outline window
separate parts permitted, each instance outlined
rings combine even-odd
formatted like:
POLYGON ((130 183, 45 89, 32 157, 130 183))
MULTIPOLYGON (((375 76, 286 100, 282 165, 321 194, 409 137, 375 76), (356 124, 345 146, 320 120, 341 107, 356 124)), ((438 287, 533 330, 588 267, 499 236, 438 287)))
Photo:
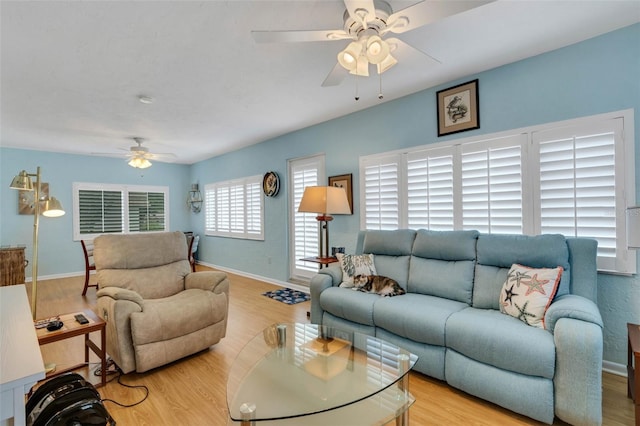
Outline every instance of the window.
POLYGON ((289 253, 290 277, 300 279, 308 279, 317 272, 318 268, 317 264, 301 261, 302 258, 319 256, 318 222, 314 213, 298 213, 297 210, 306 187, 322 185, 325 181, 324 168, 324 155, 318 155, 313 156, 289 161, 288 168, 290 186, 289 199, 290 212, 289 216, 290 230, 289 253))
POLYGON ((569 237, 589 237, 598 240, 598 268, 603 271, 635 273, 635 255, 626 248, 625 207, 634 203, 633 111, 622 111, 488 136, 421 147, 411 150, 360 158, 361 220, 364 229, 422 228, 436 230, 475 229, 485 233, 527 234, 560 233, 569 237))
POLYGON ((129 233, 163 231, 168 230, 168 187, 133 186, 92 183, 73 183, 74 231, 74 240, 86 239, 90 240, 101 234, 110 233, 129 233))
POLYGON ((258 175, 245 178, 209 184, 205 186, 205 235, 260 240, 264 240, 263 221, 263 210, 262 177, 258 175))

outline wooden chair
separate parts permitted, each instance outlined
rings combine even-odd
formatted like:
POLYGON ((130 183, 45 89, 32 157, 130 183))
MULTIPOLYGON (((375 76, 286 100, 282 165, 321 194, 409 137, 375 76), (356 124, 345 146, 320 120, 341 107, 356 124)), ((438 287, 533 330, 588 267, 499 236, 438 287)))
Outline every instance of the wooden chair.
POLYGON ((84 288, 81 295, 85 296, 87 291, 88 287, 96 287, 96 289, 99 289, 99 283, 89 285, 90 271, 96 270, 95 264, 93 262, 93 244, 89 243, 85 243, 85 241, 81 239, 81 243, 84 255, 85 263, 85 279, 84 288))
POLYGON ((196 272, 196 268, 195 263, 196 265, 194 254, 197 249, 198 239, 199 241, 199 236, 195 236, 191 233, 185 233, 187 239, 188 253, 188 259, 191 266, 192 272, 196 272))

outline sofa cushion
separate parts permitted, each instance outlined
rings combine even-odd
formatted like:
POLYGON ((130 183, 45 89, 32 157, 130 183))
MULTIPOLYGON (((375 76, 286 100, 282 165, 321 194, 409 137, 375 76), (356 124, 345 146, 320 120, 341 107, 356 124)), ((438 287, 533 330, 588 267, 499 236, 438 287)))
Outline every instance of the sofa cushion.
POLYGON ((412 254, 419 257, 433 259, 452 261, 468 260, 472 261, 476 259, 476 244, 479 233, 478 231, 432 231, 423 229, 417 232, 413 246, 412 254))
POLYGON ((375 304, 373 316, 375 325, 401 337, 410 339, 417 342, 440 346, 445 346, 445 324, 450 315, 467 307, 466 303, 425 295, 408 293, 404 295, 390 298, 381 298, 375 304))
POLYGON ((409 274, 408 292, 424 294, 441 297, 471 304, 472 296, 476 240, 478 235, 478 231, 438 231, 418 230, 414 243, 409 274))
POLYGON ((359 275, 377 275, 377 274, 374 262, 374 255, 372 254, 353 255, 338 253, 336 255, 343 273, 341 287, 353 287, 353 277, 359 275))
POLYGON ((477 242, 477 262, 474 280, 473 299, 473 307, 499 310, 499 295, 504 281, 503 276, 514 263, 523 264, 535 268, 554 268, 561 265, 564 271, 556 297, 570 292, 569 252, 565 237, 558 234, 548 234, 535 236, 490 234, 479 234, 477 242))
POLYGON ((372 326, 374 325, 373 312, 373 308, 376 301, 382 299, 379 295, 365 293, 347 288, 335 287, 331 287, 321 292, 319 302, 322 309, 338 317, 357 323, 372 326))
POLYGON ((407 256, 411 254, 414 242, 416 231, 407 229, 403 230, 386 231, 378 230, 367 231, 364 236, 362 248, 362 253, 373 253, 378 255, 399 256, 407 256))
POLYGON ((554 378, 555 364, 555 347, 552 334, 545 330, 528 326, 517 319, 494 310, 467 308, 451 315, 446 324, 446 331, 447 347, 452 349, 474 360, 502 369, 531 376, 537 376, 550 379, 554 378))
POLYGON ((563 271, 562 267, 552 268, 540 268, 536 269, 517 264, 514 264, 511 268, 502 288, 499 299, 501 312, 512 316, 529 325, 540 328, 545 328, 544 320, 545 314, 557 290, 563 271))

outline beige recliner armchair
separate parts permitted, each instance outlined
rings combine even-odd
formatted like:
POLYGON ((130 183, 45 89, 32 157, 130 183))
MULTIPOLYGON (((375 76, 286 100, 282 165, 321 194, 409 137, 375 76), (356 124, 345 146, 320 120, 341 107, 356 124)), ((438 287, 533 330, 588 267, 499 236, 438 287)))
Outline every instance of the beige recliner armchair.
POLYGON ((107 352, 124 374, 133 371, 142 372, 155 368, 205 349, 217 343, 225 335, 227 326, 229 282, 226 273, 210 271, 191 272, 185 237, 182 232, 123 235, 103 235, 94 239, 94 258, 100 289, 97 294, 97 312, 107 323, 107 352))

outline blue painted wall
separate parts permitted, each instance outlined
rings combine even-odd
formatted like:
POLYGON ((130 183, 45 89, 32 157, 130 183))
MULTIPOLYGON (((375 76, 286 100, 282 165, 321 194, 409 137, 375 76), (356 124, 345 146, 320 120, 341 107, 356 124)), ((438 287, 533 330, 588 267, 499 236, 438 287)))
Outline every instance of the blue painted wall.
MULTIPOLYGON (((118 160, 5 149, 0 149, 0 209, 1 219, 0 240, 3 244, 30 243, 30 218, 17 215, 17 196, 7 189, 10 178, 21 169, 33 170, 38 165, 43 166, 44 180, 51 183, 51 193, 58 195, 66 206, 71 206, 71 181, 142 183, 171 186, 171 229, 192 229, 204 235, 204 215, 187 213, 183 201, 191 182, 207 183, 275 171, 282 177, 281 191, 277 197, 265 199, 265 242, 208 237, 201 239, 198 256, 205 262, 281 281, 287 281, 289 267, 287 262, 288 242, 287 228, 288 204, 287 160, 318 153, 326 154, 326 176, 349 173, 354 175, 354 216, 336 216, 331 225, 331 245, 345 246, 348 251, 355 248, 355 236, 360 228, 359 220, 358 161, 360 156, 431 143, 631 108, 635 109, 636 190, 640 190, 640 127, 640 23, 581 43, 465 78, 357 113, 266 141, 260 144, 188 166, 156 164, 141 177, 139 172, 125 166, 118 160), (475 78, 479 78, 481 129, 441 138, 437 137, 435 102, 435 91, 475 78)), ((640 280, 638 276, 628 277, 599 274, 599 304, 605 323, 605 360, 619 364, 626 364, 626 322, 640 323, 640 280)), ((42 224, 41 245, 41 275, 53 275, 82 270, 82 263, 78 256, 79 245, 72 242, 71 217, 66 215, 56 226, 42 224)))
MULTIPOLYGON (((67 214, 59 218, 41 218, 39 229, 39 277, 84 273, 84 260, 80 243, 73 240, 73 225, 72 214, 73 204, 72 183, 77 182, 88 182, 139 185, 169 186, 170 214, 170 230, 189 230, 191 217, 186 205, 186 192, 190 186, 189 166, 155 163, 150 169, 140 170, 131 168, 123 160, 109 158, 1 148, 0 156, 0 244, 14 246, 20 244, 26 245, 27 260, 32 258, 33 215, 18 215, 18 191, 9 188, 12 178, 22 170, 33 174, 40 165, 42 182, 49 182, 49 193, 60 200, 67 214)), ((26 271, 27 277, 31 277, 31 264, 26 271)))

